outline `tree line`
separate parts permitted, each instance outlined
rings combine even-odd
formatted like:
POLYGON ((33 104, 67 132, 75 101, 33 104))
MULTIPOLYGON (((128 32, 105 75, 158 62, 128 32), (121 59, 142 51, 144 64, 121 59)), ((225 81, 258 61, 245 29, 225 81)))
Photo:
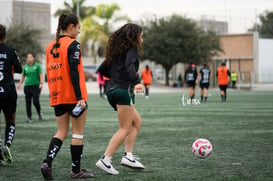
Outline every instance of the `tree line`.
MULTIPOLYGON (((165 70, 166 80, 166 85, 168 85, 168 74, 172 67, 178 63, 187 63, 192 62, 198 65, 210 62, 213 56, 222 51, 219 39, 219 35, 212 31, 206 31, 199 27, 192 19, 176 14, 167 17, 146 19, 144 22, 140 22, 143 28, 144 36, 142 60, 147 59, 163 66, 165 70)), ((117 24, 123 24, 131 21, 129 17, 118 13, 120 9, 119 5, 115 3, 111 4, 100 4, 94 7, 92 6, 85 6, 86 0, 79 0, 79 16, 82 23, 80 41, 83 55, 96 55, 103 57, 108 38, 115 29, 117 24)), ((17 23, 12 23, 7 32, 7 43, 18 50, 20 57, 26 57, 27 52, 43 53, 43 50, 37 41, 39 38, 41 32, 23 25, 19 27, 17 23), (24 46, 25 42, 29 46, 24 46)), ((266 11, 259 16, 260 23, 255 24, 247 31, 251 32, 255 31, 259 32, 261 37, 266 38, 273 38, 273 12, 266 11)), ((72 13, 76 14, 77 10, 77 0, 71 0, 70 4, 66 0, 64 3, 64 7, 56 11, 54 15, 56 17, 63 13, 72 13)))

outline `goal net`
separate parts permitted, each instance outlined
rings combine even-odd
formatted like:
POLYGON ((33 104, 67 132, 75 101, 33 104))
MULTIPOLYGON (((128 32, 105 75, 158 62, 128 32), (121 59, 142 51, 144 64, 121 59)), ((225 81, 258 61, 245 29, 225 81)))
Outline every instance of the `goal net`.
POLYGON ((251 72, 239 72, 237 81, 236 86, 239 89, 244 89, 251 90, 253 86, 253 73, 251 72))

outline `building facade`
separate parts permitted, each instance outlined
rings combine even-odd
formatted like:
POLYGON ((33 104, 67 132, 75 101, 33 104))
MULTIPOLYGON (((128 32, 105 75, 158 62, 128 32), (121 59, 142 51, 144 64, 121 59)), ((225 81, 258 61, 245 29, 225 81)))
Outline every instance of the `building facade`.
POLYGON ((26 26, 28 26, 31 28, 36 29, 41 31, 40 37, 39 41, 42 46, 43 50, 49 42, 51 37, 50 33, 51 29, 51 15, 50 4, 48 3, 43 3, 29 2, 13 0, 1 0, 0 3, 0 23, 3 24, 8 27, 11 23, 21 23, 26 26))
MULTIPOLYGON (((220 38, 221 45, 224 52, 220 52, 217 56, 213 58, 212 67, 214 73, 221 64, 224 61, 231 72, 235 71, 238 75, 239 86, 246 87, 251 87, 253 83, 259 83, 258 70, 258 33, 249 33, 247 34, 237 34, 221 35, 220 38)), ((213 82, 216 86, 216 81, 217 81, 215 77, 213 77, 213 82)))

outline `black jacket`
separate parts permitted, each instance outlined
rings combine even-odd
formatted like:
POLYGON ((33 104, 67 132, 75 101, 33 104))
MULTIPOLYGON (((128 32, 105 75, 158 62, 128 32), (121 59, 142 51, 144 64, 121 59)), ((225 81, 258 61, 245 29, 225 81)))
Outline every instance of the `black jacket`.
POLYGON ((22 68, 20 60, 15 50, 11 48, 5 44, 4 43, 0 43, 0 98, 4 98, 9 96, 12 93, 16 92, 15 84, 14 81, 13 77, 13 73, 22 73, 22 68))
POLYGON ((98 71, 99 72, 106 77, 110 78, 109 85, 108 83, 107 91, 111 89, 118 88, 126 89, 131 88, 133 88, 136 84, 140 83, 140 80, 138 75, 139 65, 138 52, 136 48, 132 47, 131 47, 124 51, 124 52, 121 57, 120 60, 113 61, 110 65, 106 65, 105 61, 99 66, 98 71))

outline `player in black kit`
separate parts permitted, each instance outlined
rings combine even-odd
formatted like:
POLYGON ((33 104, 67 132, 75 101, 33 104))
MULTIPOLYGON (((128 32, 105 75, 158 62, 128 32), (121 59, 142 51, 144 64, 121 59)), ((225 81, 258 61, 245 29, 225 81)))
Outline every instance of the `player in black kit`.
POLYGON ((13 73, 21 73, 22 69, 20 61, 18 56, 15 50, 6 45, 4 42, 6 38, 6 28, 0 24, 0 112, 3 111, 6 125, 5 130, 5 140, 3 148, 0 140, 0 165, 4 159, 3 160, 3 155, 8 163, 12 163, 12 156, 10 150, 11 145, 13 141, 15 133, 15 122, 17 102, 17 94, 15 84, 13 78, 13 73))
POLYGON ((203 68, 200 69, 200 85, 201 93, 200 91, 201 97, 201 103, 203 100, 204 99, 206 103, 208 96, 208 91, 210 83, 210 70, 208 66, 206 65, 208 64, 204 64, 203 68), (205 93, 205 98, 204 96, 205 93))
POLYGON ((187 85, 188 89, 189 87, 189 96, 191 100, 192 103, 193 98, 194 100, 195 94, 195 86, 198 73, 197 75, 197 69, 194 63, 190 63, 188 68, 187 68, 185 72, 184 79, 186 81, 187 85))

